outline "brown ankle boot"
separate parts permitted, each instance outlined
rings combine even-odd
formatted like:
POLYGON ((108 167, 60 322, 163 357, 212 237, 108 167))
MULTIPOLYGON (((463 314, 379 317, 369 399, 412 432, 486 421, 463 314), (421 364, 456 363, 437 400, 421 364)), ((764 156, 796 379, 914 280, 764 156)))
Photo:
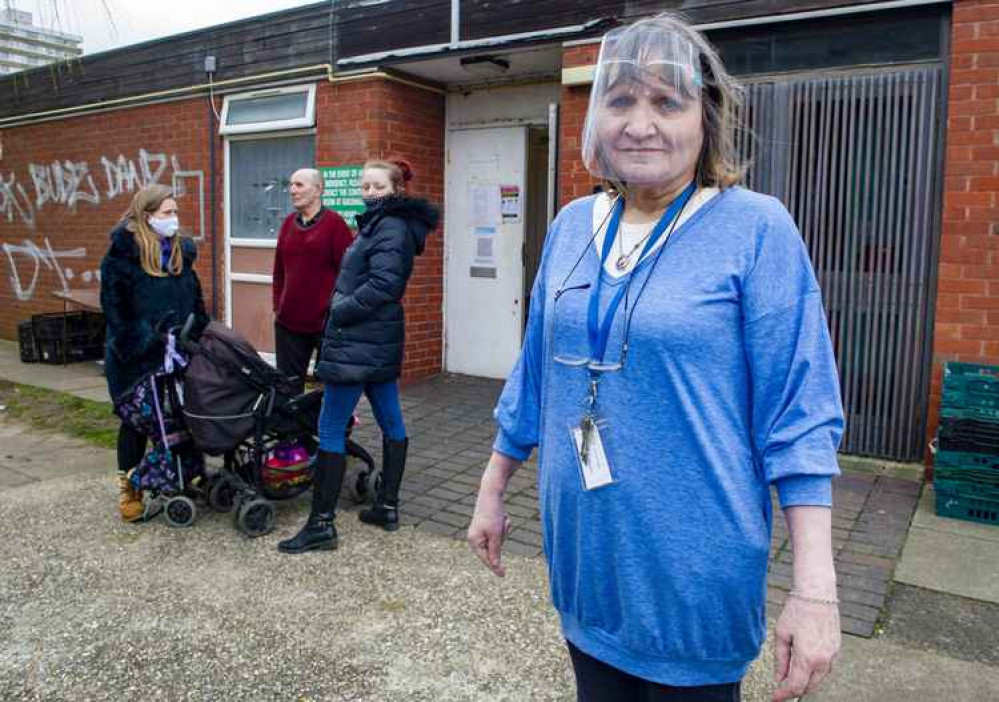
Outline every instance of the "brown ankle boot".
POLYGON ((135 491, 126 475, 118 474, 119 497, 118 502, 119 510, 122 520, 126 522, 132 522, 140 520, 143 516, 144 512, 144 507, 140 493, 135 491))

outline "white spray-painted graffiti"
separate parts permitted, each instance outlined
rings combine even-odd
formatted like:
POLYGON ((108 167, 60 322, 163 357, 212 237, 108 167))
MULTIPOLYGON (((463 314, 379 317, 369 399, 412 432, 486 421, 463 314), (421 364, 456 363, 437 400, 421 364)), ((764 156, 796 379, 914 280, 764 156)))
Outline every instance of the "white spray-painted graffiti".
MULTIPOLYGON (((178 181, 178 176, 197 178, 197 193, 193 193, 202 210, 204 200, 202 171, 183 172, 176 156, 139 149, 137 158, 127 158, 122 153, 113 159, 104 156, 100 158, 101 169, 92 173, 88 162, 69 159, 56 160, 49 164, 28 164, 28 174, 34 189, 34 200, 14 172, 0 173, 0 222, 19 223, 33 232, 37 227, 39 215, 45 207, 60 205, 74 212, 81 201, 95 205, 135 192, 145 186, 163 182, 177 189, 177 198, 188 195, 186 184, 178 181), (171 168, 174 175, 172 184, 168 175, 171 168)), ((26 238, 20 244, 2 243, 1 247, 7 259, 11 288, 16 299, 23 302, 31 300, 35 294, 41 276, 46 269, 52 271, 57 280, 56 291, 69 292, 69 281, 78 279, 87 285, 100 281, 100 271, 85 270, 79 273, 59 263, 67 259, 86 259, 86 248, 54 249, 46 236, 41 246, 26 238)), ((197 236, 203 236, 203 212, 199 212, 200 220, 197 236)))
POLYGON ((34 206, 23 187, 16 180, 16 175, 12 172, 6 179, 0 171, 0 214, 4 215, 8 222, 13 222, 16 214, 31 230, 35 228, 36 219, 34 206))
MULTIPOLYGON (((9 265, 11 286, 16 298, 21 301, 29 301, 33 296, 43 267, 54 272, 61 288, 62 292, 69 293, 68 280, 74 277, 72 269, 63 269, 60 261, 67 259, 81 259, 87 257, 86 249, 81 247, 72 249, 54 250, 46 236, 43 247, 39 247, 31 240, 24 240, 22 244, 14 245, 5 242, 1 245, 9 265), (22 276, 17 259, 27 259, 30 276, 22 276)), ((89 275, 91 280, 96 276, 99 281, 99 271, 95 274, 88 271, 85 276, 89 275)))
POLYGON ((129 194, 148 185, 160 183, 171 166, 174 171, 181 171, 177 156, 163 153, 151 153, 141 148, 137 158, 127 158, 121 153, 114 160, 103 155, 101 162, 104 179, 103 188, 98 187, 88 162, 65 159, 46 164, 29 164, 28 169, 35 196, 32 200, 14 172, 0 173, 0 213, 11 223, 17 218, 32 231, 36 228, 37 214, 48 204, 62 204, 74 212, 79 202, 87 202, 93 205, 112 200, 123 194, 129 194))
POLYGON ((96 204, 100 203, 100 197, 86 162, 76 162, 66 161, 62 163, 54 162, 50 165, 29 164, 29 172, 35 188, 36 195, 35 206, 40 209, 49 202, 67 205, 71 211, 75 211, 76 205, 80 200, 96 204))
POLYGON ((134 160, 127 159, 121 154, 114 162, 106 157, 102 157, 101 162, 104 168, 107 183, 106 198, 111 199, 125 192, 130 193, 147 185, 159 183, 168 166, 172 166, 174 171, 181 171, 176 155, 169 158, 164 154, 151 154, 142 149, 139 151, 138 168, 134 160))

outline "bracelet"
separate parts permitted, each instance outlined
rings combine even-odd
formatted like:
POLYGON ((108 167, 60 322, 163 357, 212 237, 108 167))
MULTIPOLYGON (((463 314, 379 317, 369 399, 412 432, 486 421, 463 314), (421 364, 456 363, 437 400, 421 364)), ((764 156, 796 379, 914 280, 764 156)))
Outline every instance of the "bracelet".
POLYGON ((809 603, 830 606, 837 606, 840 601, 836 598, 824 598, 805 595, 792 589, 788 594, 788 596, 809 603))

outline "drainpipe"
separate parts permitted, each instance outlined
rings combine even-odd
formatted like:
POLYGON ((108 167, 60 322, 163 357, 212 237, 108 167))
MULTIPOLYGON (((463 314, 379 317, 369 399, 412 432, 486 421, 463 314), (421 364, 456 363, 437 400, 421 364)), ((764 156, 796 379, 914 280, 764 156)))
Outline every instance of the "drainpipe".
POLYGON ((216 214, 217 206, 217 194, 216 190, 217 176, 217 166, 215 138, 217 129, 212 79, 216 68, 216 59, 214 55, 205 57, 205 71, 208 77, 209 84, 208 101, 208 129, 207 140, 210 160, 209 167, 210 216, 212 280, 212 318, 217 320, 219 315, 218 255, 218 243, 216 214))
POLYGON ((217 181, 217 166, 215 136, 217 129, 214 110, 213 98, 209 96, 208 115, 208 145, 210 156, 209 174, 210 206, 211 253, 212 269, 212 318, 217 320, 219 316, 218 256, 218 246, 217 223, 216 219, 217 201, 216 185, 217 181))

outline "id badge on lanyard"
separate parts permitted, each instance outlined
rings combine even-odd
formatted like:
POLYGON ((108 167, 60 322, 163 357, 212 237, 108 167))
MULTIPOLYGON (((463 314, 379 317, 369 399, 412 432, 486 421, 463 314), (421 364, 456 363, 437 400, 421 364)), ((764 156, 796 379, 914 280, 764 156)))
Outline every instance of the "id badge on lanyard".
MULTIPOLYGON (((602 270, 616 239, 625 202, 621 200, 613 212, 603 246, 596 282, 590 296, 587 324, 590 358, 587 364, 588 380, 588 391, 583 415, 579 422, 568 428, 580 470, 583 488, 587 491, 614 484, 615 479, 601 433, 601 427, 607 428, 606 421, 598 421, 597 409, 598 387, 601 378, 608 374, 623 369, 624 346, 621 359, 618 363, 604 363, 604 358, 613 322, 620 304, 630 285, 634 270, 630 273, 627 283, 619 288, 609 302, 602 324, 599 318, 599 305, 602 270)), ((654 228, 640 256, 639 261, 648 253, 666 231, 670 223, 674 223, 696 188, 692 182, 670 205, 654 228)), ((624 333, 627 342, 627 327, 624 333)))
POLYGON ((569 428, 575 451, 584 489, 588 491, 615 483, 607 457, 598 425, 594 418, 586 415, 578 425, 569 428))

